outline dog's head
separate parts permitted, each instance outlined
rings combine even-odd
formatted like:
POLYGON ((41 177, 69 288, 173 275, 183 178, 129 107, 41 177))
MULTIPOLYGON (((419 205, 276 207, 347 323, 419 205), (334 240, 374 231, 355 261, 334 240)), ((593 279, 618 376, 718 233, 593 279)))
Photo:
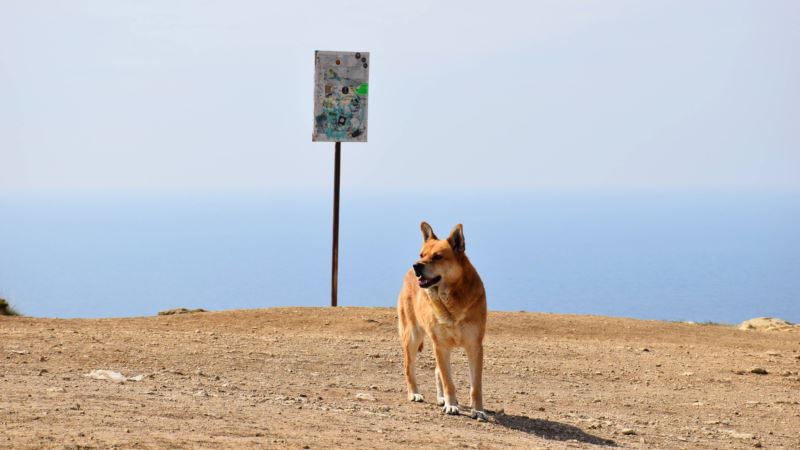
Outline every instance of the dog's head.
POLYGON ((456 225, 447 240, 439 240, 428 223, 422 221, 421 226, 423 241, 419 260, 412 266, 420 287, 428 289, 441 283, 446 285, 455 283, 462 275, 463 269, 462 265, 465 257, 465 244, 462 224, 456 225))

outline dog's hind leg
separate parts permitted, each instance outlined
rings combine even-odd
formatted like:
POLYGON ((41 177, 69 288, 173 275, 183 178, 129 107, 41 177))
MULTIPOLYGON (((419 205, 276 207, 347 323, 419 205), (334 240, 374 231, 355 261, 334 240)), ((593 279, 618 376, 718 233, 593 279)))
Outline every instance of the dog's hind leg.
POLYGON ((434 340, 433 348, 435 353, 436 365, 437 371, 439 375, 439 379, 443 386, 444 400, 444 405, 442 411, 447 414, 455 415, 459 414, 458 402, 456 398, 456 390, 452 378, 450 367, 450 359, 451 349, 440 345, 436 345, 434 340))
POLYGON ((415 367, 418 351, 422 348, 423 338, 423 332, 419 329, 415 327, 406 327, 400 330, 403 344, 404 370, 405 380, 407 385, 408 401, 420 402, 424 401, 424 397, 419 392, 416 380, 415 371, 415 367))

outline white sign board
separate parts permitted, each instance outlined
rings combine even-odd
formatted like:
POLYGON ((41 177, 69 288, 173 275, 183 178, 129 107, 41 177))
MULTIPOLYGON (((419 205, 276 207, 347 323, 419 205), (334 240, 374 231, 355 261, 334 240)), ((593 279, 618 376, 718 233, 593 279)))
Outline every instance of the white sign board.
POLYGON ((311 141, 334 142, 367 142, 368 79, 370 59, 368 52, 349 52, 315 51, 314 127, 311 141))

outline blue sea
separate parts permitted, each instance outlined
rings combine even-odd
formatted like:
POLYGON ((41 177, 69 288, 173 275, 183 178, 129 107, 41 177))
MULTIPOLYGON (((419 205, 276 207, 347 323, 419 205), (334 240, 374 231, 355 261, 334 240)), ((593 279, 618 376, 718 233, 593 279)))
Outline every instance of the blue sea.
MULTIPOLYGON (((603 315, 665 320, 733 323, 759 316, 775 316, 800 323, 800 195, 784 193, 527 193, 368 194, 352 192, 342 191, 341 210, 339 305, 393 306, 404 273, 416 259, 421 241, 419 222, 427 219, 441 238, 458 222, 464 223, 467 252, 486 284, 490 309, 603 315)), ((143 316, 174 307, 200 307, 213 310, 283 306, 325 306, 330 302, 331 194, 118 195, 0 196, 0 293, 25 315, 61 318, 143 316)))

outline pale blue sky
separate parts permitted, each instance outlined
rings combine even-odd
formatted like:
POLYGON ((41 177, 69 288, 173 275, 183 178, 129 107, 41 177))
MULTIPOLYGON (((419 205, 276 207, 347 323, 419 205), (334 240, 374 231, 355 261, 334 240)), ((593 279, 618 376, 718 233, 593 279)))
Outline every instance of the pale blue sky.
POLYGON ((208 1, 0 1, 0 193, 89 191, 204 192, 330 190, 333 144, 311 142, 314 49, 371 51, 369 138, 368 144, 344 144, 343 185, 353 191, 453 189, 527 190, 546 189, 606 189, 799 190, 800 181, 800 1, 532 1, 528 2, 208 1))

